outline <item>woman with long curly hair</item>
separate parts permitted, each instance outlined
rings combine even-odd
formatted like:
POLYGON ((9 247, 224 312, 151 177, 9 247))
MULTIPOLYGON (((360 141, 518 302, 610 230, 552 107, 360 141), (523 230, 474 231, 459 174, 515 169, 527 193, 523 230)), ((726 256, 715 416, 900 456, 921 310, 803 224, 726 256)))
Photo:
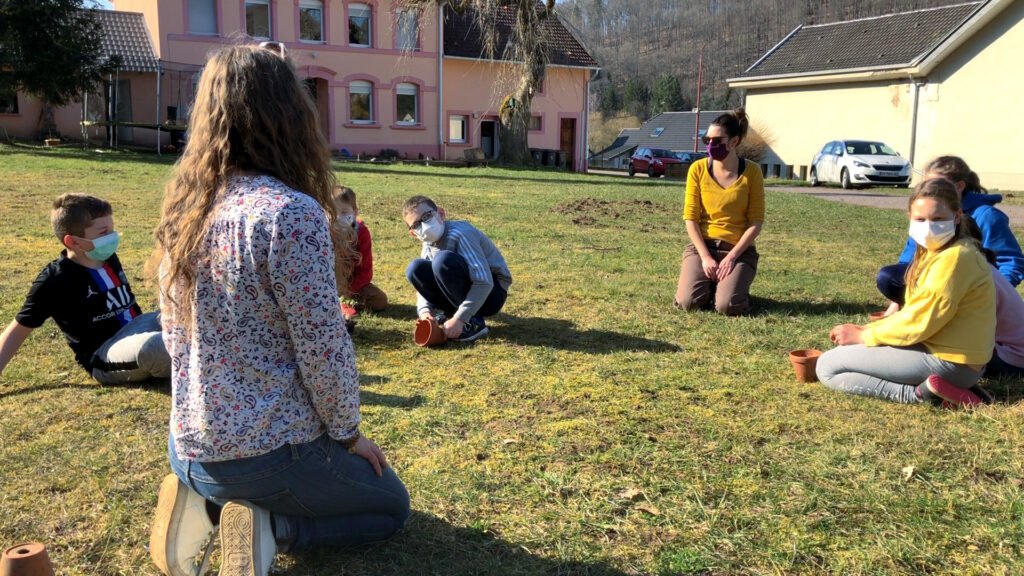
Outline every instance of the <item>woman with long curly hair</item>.
POLYGON ((332 238, 329 223, 336 218, 331 196, 334 183, 327 143, 319 130, 314 105, 289 60, 278 53, 252 46, 235 46, 213 53, 202 74, 191 116, 189 142, 166 188, 153 262, 157 269, 165 340, 172 360, 172 403, 169 445, 171 473, 162 482, 151 538, 151 558, 166 575, 192 574, 194 560, 213 528, 218 503, 223 575, 267 574, 276 552, 329 544, 355 544, 386 539, 402 527, 409 514, 409 494, 376 444, 360 432, 359 387, 353 348, 337 302, 335 250, 344 264, 355 261, 351 238, 332 238))

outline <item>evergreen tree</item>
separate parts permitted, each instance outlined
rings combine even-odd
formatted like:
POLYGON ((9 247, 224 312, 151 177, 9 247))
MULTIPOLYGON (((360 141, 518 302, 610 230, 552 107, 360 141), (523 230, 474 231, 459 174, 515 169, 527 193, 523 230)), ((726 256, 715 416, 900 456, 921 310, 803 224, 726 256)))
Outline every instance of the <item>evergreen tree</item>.
POLYGON ((74 101, 102 81, 106 62, 101 62, 101 26, 92 13, 83 9, 83 0, 0 0, 0 85, 23 92, 39 99, 51 106, 62 106, 74 101))
POLYGON ((619 96, 618 91, 613 82, 606 82, 601 93, 600 106, 600 110, 603 115, 607 116, 616 112, 622 109, 622 102, 619 96))
POLYGON ((629 113, 642 119, 648 118, 648 114, 651 96, 650 91, 647 85, 642 79, 636 78, 632 78, 627 81, 623 101, 624 107, 629 113))
POLYGON ((654 89, 651 107, 651 111, 652 115, 656 115, 662 112, 671 111, 680 111, 685 109, 685 104, 682 95, 679 82, 677 78, 670 74, 662 74, 657 78, 654 89))

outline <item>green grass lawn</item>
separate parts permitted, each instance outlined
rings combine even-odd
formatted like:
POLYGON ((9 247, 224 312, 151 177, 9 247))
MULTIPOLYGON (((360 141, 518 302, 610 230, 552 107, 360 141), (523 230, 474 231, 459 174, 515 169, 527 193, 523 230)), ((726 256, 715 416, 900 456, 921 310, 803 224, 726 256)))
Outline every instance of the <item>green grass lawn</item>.
MULTIPOLYGON (((393 299, 391 311, 361 319, 354 338, 361 370, 364 430, 384 448, 412 495, 414 514, 402 534, 376 547, 279 556, 284 574, 906 574, 1012 574, 1024 572, 1024 405, 1019 382, 988 383, 1003 403, 966 413, 905 406, 834 394, 820 385, 795 383, 786 355, 791 348, 828 347, 827 330, 837 322, 860 321, 884 303, 873 287, 876 268, 895 259, 904 242, 905 220, 901 212, 846 205, 797 194, 770 192, 756 283, 758 312, 744 319, 675 311, 671 305, 684 240, 681 183, 498 169, 450 169, 338 164, 339 180, 353 187, 375 240, 375 280, 393 299), (505 312, 491 322, 492 336, 473 345, 426 350, 412 344, 414 293, 404 280, 404 267, 420 250, 399 219, 402 200, 419 192, 433 196, 453 219, 469 219, 500 245, 515 277, 505 312)), ((78 369, 57 328, 49 322, 34 333, 0 380, 0 545, 42 540, 62 575, 155 574, 145 547, 159 480, 169 471, 165 456, 170 402, 166 385, 102 388, 78 369)), ((47 220, 50 201, 61 192, 87 192, 111 200, 122 239, 121 259, 145 310, 155 307, 155 290, 141 278, 170 164, 156 157, 113 152, 38 151, 0 146, 0 318, 13 319, 36 273, 59 252, 47 220)))

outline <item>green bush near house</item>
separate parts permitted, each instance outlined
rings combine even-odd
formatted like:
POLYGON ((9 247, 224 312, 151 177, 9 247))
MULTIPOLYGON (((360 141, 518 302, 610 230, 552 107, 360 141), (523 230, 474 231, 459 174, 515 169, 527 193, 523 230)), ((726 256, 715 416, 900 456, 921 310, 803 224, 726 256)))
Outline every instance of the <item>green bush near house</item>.
MULTIPOLYGON (((1020 382, 990 382, 989 387, 1004 403, 971 412, 951 412, 838 395, 816 384, 796 384, 786 356, 791 348, 828 346, 827 331, 839 322, 861 322, 883 303, 873 287, 876 269, 894 257, 904 242, 905 222, 901 212, 834 203, 803 195, 769 191, 759 274, 753 288, 759 310, 750 317, 728 319, 709 312, 681 313, 671 306, 683 243, 682 183, 538 171, 339 163, 339 180, 355 189, 375 242, 375 282, 388 292, 395 305, 382 315, 363 315, 356 332, 366 432, 383 447, 409 488, 415 512, 403 534, 377 547, 279 556, 283 574, 1014 574, 1024 572, 1024 407, 1020 382), (420 251, 400 220, 403 199, 421 193, 434 197, 454 219, 468 218, 501 246, 515 277, 505 314, 491 321, 492 335, 474 345, 427 350, 412 345, 414 295, 403 278, 404 267, 420 251)), ((61 575, 156 574, 145 547, 158 484, 168 469, 165 453, 170 400, 167 386, 101 387, 79 370, 56 327, 49 323, 35 333, 0 378, 0 546, 42 540, 61 575)), ((142 277, 142 263, 149 255, 170 159, 116 152, 46 151, 0 146, 0 319, 13 319, 33 278, 60 248, 48 227, 48 206, 57 194, 79 190, 113 202, 117 227, 124 235, 119 255, 145 310, 155 307, 157 293, 142 277)))

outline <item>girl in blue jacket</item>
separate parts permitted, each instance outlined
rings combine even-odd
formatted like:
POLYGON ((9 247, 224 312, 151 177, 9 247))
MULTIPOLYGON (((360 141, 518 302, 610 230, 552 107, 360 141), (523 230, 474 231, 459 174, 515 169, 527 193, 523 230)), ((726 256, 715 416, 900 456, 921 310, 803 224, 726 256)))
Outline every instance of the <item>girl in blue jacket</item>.
MULTIPOLYGON (((990 194, 981 186, 978 175, 972 171, 962 158, 955 156, 941 156, 930 162, 925 171, 925 180, 937 177, 943 177, 953 182, 961 196, 963 213, 972 217, 980 229, 983 247, 995 253, 997 269, 1015 288, 1024 278, 1024 254, 1010 227, 1008 216, 994 206, 1002 200, 1002 195, 990 194)), ((892 302, 885 315, 893 314, 903 305, 906 287, 905 280, 906 270, 916 251, 916 243, 909 238, 897 264, 881 267, 876 280, 879 291, 892 302)))

